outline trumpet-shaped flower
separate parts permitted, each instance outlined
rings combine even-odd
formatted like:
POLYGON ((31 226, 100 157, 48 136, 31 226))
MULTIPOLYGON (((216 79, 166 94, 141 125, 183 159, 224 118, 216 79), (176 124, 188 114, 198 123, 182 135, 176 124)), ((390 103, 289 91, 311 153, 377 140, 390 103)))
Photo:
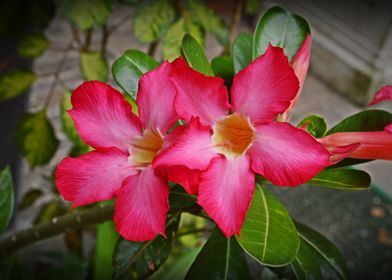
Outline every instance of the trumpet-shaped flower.
POLYGON ((283 186, 295 186, 309 180, 329 164, 329 152, 308 133, 287 123, 274 121, 278 115, 286 111, 299 89, 298 80, 281 48, 269 46, 265 54, 258 58, 234 77, 229 102, 227 90, 222 79, 215 77, 208 77, 186 66, 173 72, 172 78, 177 90, 175 101, 175 108, 180 117, 188 123, 175 143, 155 158, 153 166, 159 169, 167 169, 176 174, 169 179, 184 185, 188 192, 194 193, 198 192, 198 202, 216 222, 226 236, 239 234, 254 192, 255 173, 259 173, 276 185, 283 186), (189 177, 197 178, 191 180, 194 184, 190 188, 189 177), (187 180, 184 184, 184 176, 187 180))
POLYGON ((374 105, 380 102, 385 101, 392 101, 392 87, 391 85, 387 85, 387 86, 382 87, 375 95, 373 99, 369 104, 369 106, 374 105))
POLYGON ((158 234, 165 235, 165 222, 168 209, 168 196, 169 188, 166 181, 161 177, 156 175, 151 164, 154 158, 165 144, 167 130, 179 119, 173 108, 175 93, 175 88, 169 77, 173 64, 165 63, 158 68, 147 73, 140 78, 137 100, 140 118, 134 115, 130 105, 119 92, 107 84, 97 81, 85 82, 74 91, 71 99, 73 107, 69 112, 82 139, 96 150, 76 158, 67 157, 59 165, 55 174, 57 188, 66 200, 71 201, 73 207, 111 199, 116 195, 114 219, 118 231, 124 238, 135 241, 150 240, 158 234))

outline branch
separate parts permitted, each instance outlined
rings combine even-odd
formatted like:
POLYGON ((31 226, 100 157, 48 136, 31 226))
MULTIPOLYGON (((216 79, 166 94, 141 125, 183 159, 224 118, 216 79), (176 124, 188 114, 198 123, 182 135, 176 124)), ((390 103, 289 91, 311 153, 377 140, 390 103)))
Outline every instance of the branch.
POLYGON ((55 236, 62 233, 68 229, 76 229, 81 228, 89 224, 97 224, 112 219, 114 210, 113 205, 103 205, 87 210, 74 212, 58 217, 53 218, 51 221, 43 223, 33 227, 22 230, 1 241, 0 242, 0 257, 6 256, 26 246, 47 238, 55 236))
POLYGON ((148 55, 151 55, 149 56, 154 57, 158 44, 158 41, 153 41, 155 42, 150 43, 148 50, 148 55))

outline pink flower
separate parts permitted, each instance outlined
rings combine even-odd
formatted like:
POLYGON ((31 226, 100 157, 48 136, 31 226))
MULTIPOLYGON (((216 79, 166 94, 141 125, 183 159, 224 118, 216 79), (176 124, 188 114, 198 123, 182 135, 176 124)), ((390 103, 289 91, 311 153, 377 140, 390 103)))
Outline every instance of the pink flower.
POLYGON ((385 101, 392 101, 392 87, 391 85, 387 85, 383 87, 375 94, 375 95, 371 103, 369 103, 369 106, 374 105, 380 102, 385 101))
POLYGON ((254 192, 255 173, 259 173, 276 185, 281 186, 293 186, 306 182, 324 169, 329 163, 329 153, 308 133, 289 124, 275 121, 278 115, 286 111, 299 89, 298 80, 281 48, 269 46, 265 54, 258 58, 235 76, 230 95, 231 105, 228 101, 228 93, 222 79, 217 77, 208 77, 187 66, 173 72, 173 81, 177 89, 175 108, 180 117, 189 123, 179 136, 175 144, 160 153, 153 162, 153 166, 158 169, 167 169, 176 174, 169 179, 181 184, 191 193, 198 193, 198 202, 215 221, 227 237, 239 233, 254 192), (183 178, 191 178, 190 173, 194 177, 184 184, 183 178))
POLYGON ((165 222, 168 209, 168 196, 169 188, 166 181, 161 177, 156 175, 151 163, 166 142, 166 131, 179 119, 173 108, 175 88, 168 75, 172 71, 173 65, 166 62, 158 68, 143 75, 139 83, 139 88, 136 102, 139 109, 139 117, 134 116, 130 105, 119 92, 107 84, 97 81, 85 82, 72 93, 72 102, 73 108, 69 112, 76 126, 78 132, 84 141, 95 149, 88 153, 77 158, 66 157, 59 165, 55 174, 57 188, 66 200, 71 201, 74 207, 111 199, 116 195, 114 219, 118 231, 124 238, 134 241, 141 241, 153 239, 157 234, 165 235, 165 222))
POLYGON ((352 150, 345 154, 345 157, 360 159, 377 159, 392 160, 392 124, 385 127, 384 131, 355 132, 338 132, 319 139, 320 143, 334 155, 336 150, 351 146, 356 146, 352 150))

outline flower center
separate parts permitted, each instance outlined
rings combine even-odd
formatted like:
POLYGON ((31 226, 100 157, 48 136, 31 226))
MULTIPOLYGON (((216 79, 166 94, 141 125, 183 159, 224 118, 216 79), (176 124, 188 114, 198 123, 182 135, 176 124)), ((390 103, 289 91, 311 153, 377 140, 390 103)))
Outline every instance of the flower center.
POLYGON ((246 152, 250 146, 254 138, 255 134, 255 130, 250 123, 248 119, 238 114, 233 114, 220 120, 216 123, 213 129, 214 130, 213 137, 213 142, 219 151, 221 153, 227 156, 237 156, 242 154, 246 152))
POLYGON ((163 138, 159 131, 150 129, 144 131, 142 136, 138 136, 132 139, 130 147, 130 153, 133 160, 137 165, 139 167, 146 167, 151 164, 154 158, 159 151, 162 147, 163 143, 163 138))

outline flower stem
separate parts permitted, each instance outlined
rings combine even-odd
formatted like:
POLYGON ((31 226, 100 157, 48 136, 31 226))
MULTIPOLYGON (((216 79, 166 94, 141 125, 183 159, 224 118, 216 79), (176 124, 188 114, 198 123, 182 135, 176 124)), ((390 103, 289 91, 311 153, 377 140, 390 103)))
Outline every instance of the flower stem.
POLYGON ((37 225, 20 231, 1 241, 0 242, 0 258, 10 254, 22 248, 41 240, 58 235, 64 232, 68 229, 76 229, 81 228, 89 224, 97 224, 112 219, 114 210, 113 205, 99 205, 101 206, 82 211, 77 211, 58 217, 53 218, 51 221, 43 223, 37 225))

